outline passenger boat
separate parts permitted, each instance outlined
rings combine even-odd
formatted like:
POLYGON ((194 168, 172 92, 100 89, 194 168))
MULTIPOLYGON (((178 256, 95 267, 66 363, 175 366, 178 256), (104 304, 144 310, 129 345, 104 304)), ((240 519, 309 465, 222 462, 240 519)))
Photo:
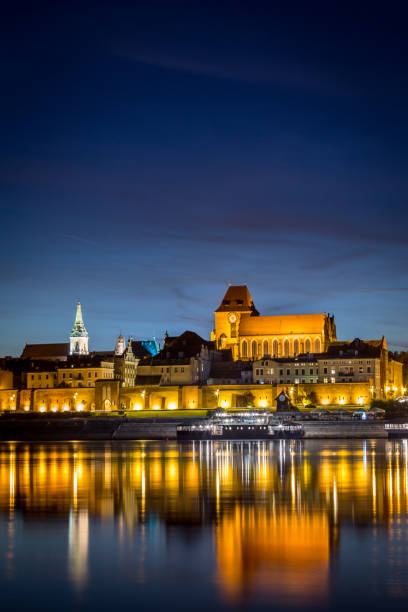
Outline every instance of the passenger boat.
POLYGON ((304 431, 301 425, 274 418, 270 412, 266 411, 246 411, 231 413, 216 411, 212 417, 193 424, 186 424, 178 426, 177 431, 177 440, 253 440, 290 439, 303 437, 304 431))
POLYGON ((384 427, 388 435, 388 439, 395 439, 408 438, 408 423, 385 423, 384 427))

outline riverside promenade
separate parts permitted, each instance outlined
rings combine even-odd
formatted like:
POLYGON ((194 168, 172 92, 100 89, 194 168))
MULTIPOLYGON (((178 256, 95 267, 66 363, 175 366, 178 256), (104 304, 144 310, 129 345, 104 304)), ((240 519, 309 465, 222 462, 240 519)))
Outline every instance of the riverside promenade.
MULTIPOLYGON (((199 419, 191 418, 163 417, 151 418, 106 417, 70 417, 64 418, 43 416, 34 419, 21 417, 16 415, 8 416, 3 415, 0 419, 0 441, 44 441, 77 440, 176 440, 177 425, 191 423, 199 419)), ((387 438, 387 433, 384 426, 387 421, 380 419, 371 421, 350 420, 344 421, 323 420, 315 421, 297 421, 303 425, 305 434, 304 439, 351 439, 374 438, 387 438)))

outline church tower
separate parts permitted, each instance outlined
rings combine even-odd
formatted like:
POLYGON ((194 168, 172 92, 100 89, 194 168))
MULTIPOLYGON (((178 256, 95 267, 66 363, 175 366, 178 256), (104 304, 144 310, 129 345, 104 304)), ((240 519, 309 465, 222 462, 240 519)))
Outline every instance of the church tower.
POLYGON ((88 355, 88 334, 85 328, 82 317, 82 313, 80 301, 78 300, 76 312, 76 316, 73 328, 70 337, 70 355, 88 355))
POLYGON ((124 338, 121 333, 116 340, 115 349, 115 356, 118 356, 122 355, 125 351, 125 342, 124 338))

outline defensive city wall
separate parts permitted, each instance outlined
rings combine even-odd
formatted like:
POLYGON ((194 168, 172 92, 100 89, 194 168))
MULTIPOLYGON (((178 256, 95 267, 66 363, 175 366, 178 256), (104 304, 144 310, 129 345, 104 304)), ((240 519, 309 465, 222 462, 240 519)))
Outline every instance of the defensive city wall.
POLYGON ((372 395, 372 391, 369 383, 323 383, 303 384, 292 387, 285 385, 239 385, 197 386, 193 385, 179 386, 148 385, 122 388, 118 380, 102 380, 96 382, 95 387, 89 388, 84 387, 39 389, 0 389, 0 411, 13 410, 20 412, 67 412, 100 411, 108 412, 120 410, 133 411, 144 411, 151 410, 168 412, 170 417, 172 410, 187 410, 241 407, 273 408, 277 396, 284 388, 293 399, 293 403, 301 403, 299 397, 308 397, 313 391, 314 405, 326 407, 334 406, 338 407, 365 406, 369 405, 372 395))

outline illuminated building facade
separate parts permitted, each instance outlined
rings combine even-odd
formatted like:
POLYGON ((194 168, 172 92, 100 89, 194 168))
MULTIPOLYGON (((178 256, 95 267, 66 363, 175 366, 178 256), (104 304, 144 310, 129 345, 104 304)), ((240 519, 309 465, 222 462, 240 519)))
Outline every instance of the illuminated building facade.
POLYGON ((305 353, 317 353, 324 352, 331 342, 336 341, 336 329, 334 318, 327 313, 303 315, 261 316, 254 304, 247 285, 229 287, 220 305, 215 312, 215 329, 211 336, 219 349, 230 349, 234 359, 256 359, 267 355, 273 357, 290 357, 305 353))

